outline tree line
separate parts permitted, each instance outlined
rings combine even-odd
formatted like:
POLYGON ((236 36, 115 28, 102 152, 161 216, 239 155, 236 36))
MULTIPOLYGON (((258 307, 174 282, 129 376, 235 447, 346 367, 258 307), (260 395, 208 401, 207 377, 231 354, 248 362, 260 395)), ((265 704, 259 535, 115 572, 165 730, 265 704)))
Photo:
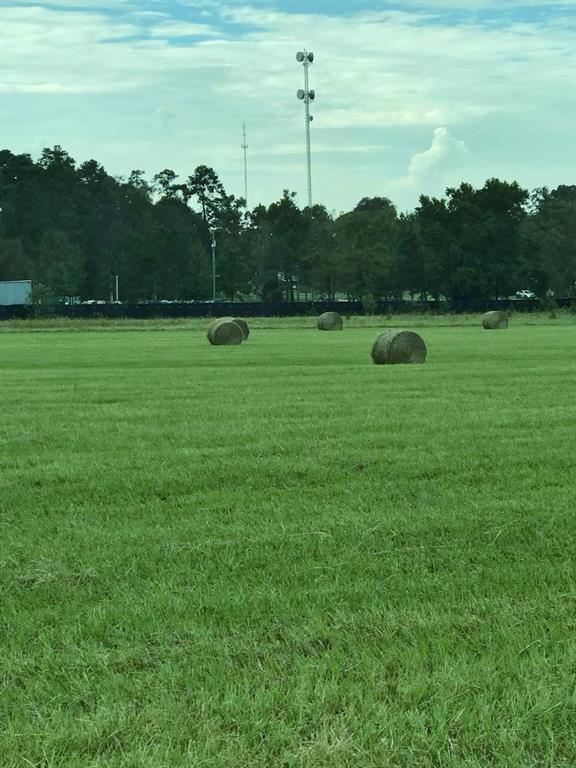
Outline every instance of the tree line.
POLYGON ((576 292, 576 186, 541 187, 530 192, 517 183, 491 178, 479 189, 467 183, 446 190, 444 198, 422 196, 413 212, 400 213, 387 197, 362 198, 352 211, 335 215, 319 204, 300 209, 293 193, 286 190, 276 202, 248 209, 243 199, 227 193, 215 170, 201 164, 185 179, 166 168, 147 180, 143 171, 133 170, 127 178, 113 177, 94 159, 78 165, 62 147, 45 148, 37 162, 29 155, 0 150, 0 280, 30 279, 49 296, 109 300, 118 275, 122 301, 199 300, 212 298, 211 234, 216 240, 218 296, 230 299, 260 298, 269 301, 347 297, 365 301, 409 295, 423 299, 486 299, 510 296, 520 288, 529 289, 539 296, 574 297, 576 292))

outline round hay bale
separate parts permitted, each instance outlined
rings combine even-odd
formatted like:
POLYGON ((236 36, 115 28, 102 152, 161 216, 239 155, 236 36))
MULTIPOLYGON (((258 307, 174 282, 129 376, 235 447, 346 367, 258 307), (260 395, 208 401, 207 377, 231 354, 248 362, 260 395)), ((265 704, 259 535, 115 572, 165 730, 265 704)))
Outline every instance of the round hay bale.
POLYGON ((343 321, 342 317, 339 313, 330 311, 331 312, 326 312, 320 315, 317 322, 317 326, 319 330, 330 331, 343 329, 343 321))
POLYGON ((247 340, 250 334, 250 330, 248 324, 244 318, 234 317, 233 320, 236 324, 240 326, 243 336, 243 340, 247 340))
POLYGON ((221 317, 212 319, 209 324, 207 331, 210 331, 210 329, 219 323, 224 320, 237 322, 236 321, 236 319, 232 317, 228 316, 224 317, 221 317))
POLYGON ((388 329, 379 335, 373 345, 371 352, 372 360, 377 364, 393 364, 424 363, 426 359, 427 349, 423 340, 416 332, 397 329, 388 329))
POLYGON ((506 329, 508 326, 508 317, 505 311, 488 311, 482 317, 482 325, 484 329, 506 329))
POLYGON ((234 345, 241 344, 243 337, 242 329, 231 317, 217 319, 209 325, 207 332, 207 337, 211 345, 234 345))

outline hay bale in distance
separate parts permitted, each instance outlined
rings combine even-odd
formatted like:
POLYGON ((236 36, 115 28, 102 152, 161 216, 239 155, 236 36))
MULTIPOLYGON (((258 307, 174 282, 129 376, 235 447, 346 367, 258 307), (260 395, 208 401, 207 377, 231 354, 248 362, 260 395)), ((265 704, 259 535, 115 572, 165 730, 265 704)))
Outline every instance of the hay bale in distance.
POLYGON ((508 317, 505 311, 488 311, 482 317, 482 325, 484 329, 506 329, 508 326, 508 317))
POLYGON ((213 321, 208 328, 207 333, 207 337, 211 345, 235 345, 240 344, 243 340, 243 333, 241 327, 230 316, 213 321))
POLYGON ((250 334, 250 330, 248 324, 244 318, 234 317, 233 320, 236 324, 240 326, 243 336, 243 340, 247 340, 250 334))
POLYGON ((427 349, 423 340, 416 332, 397 329, 388 329, 379 335, 373 345, 371 352, 372 360, 377 364, 391 364, 424 363, 426 359, 427 349))
POLYGON ((331 312, 326 312, 320 315, 317 322, 317 326, 319 330, 330 331, 343 329, 343 321, 342 317, 339 313, 330 311, 331 312))
POLYGON ((211 328, 219 323, 224 320, 232 321, 236 322, 236 318, 234 318, 230 316, 225 316, 227 317, 221 317, 212 319, 210 322, 207 330, 209 331, 211 328))

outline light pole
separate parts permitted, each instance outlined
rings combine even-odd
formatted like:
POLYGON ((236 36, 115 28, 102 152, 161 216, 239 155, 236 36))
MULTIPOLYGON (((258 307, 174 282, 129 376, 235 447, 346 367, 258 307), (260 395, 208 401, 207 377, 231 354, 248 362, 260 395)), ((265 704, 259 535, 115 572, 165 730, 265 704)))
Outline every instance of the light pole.
POLYGON ((310 142, 310 123, 313 119, 309 112, 309 102, 314 100, 315 96, 315 90, 309 89, 308 68, 314 59, 314 53, 304 50, 296 52, 296 60, 304 65, 304 89, 298 89, 297 94, 297 98, 304 101, 305 111, 306 144, 307 166, 307 178, 308 206, 311 207, 312 203, 311 159, 310 142))
POLYGON ((212 262, 212 300, 215 301, 216 299, 216 247, 215 230, 211 228, 210 230, 211 240, 212 262))

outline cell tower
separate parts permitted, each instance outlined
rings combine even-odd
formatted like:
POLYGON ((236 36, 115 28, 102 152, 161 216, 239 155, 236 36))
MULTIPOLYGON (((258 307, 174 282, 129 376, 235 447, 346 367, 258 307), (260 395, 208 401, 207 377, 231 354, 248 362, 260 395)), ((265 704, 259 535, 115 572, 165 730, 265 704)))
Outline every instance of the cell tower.
POLYGON ((247 150, 248 146, 246 140, 246 126, 243 120, 243 142, 241 146, 243 150, 244 164, 244 195, 247 206, 248 200, 248 191, 247 168, 247 150))
POLYGON ((315 90, 309 89, 308 74, 308 68, 314 59, 314 54, 305 50, 296 53, 296 60, 304 66, 304 89, 298 89, 297 94, 297 98, 304 101, 305 109, 306 145, 307 167, 308 207, 312 207, 311 157, 310 142, 310 124, 313 119, 309 112, 309 102, 314 100, 315 96, 315 90))

